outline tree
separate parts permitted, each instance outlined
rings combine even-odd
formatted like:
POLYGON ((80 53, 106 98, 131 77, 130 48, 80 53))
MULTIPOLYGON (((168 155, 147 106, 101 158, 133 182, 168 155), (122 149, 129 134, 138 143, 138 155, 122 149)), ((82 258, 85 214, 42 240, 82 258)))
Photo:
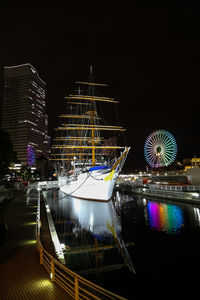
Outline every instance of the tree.
POLYGON ((4 178, 5 175, 9 173, 9 167, 11 163, 11 162, 15 162, 17 159, 17 155, 15 151, 13 150, 13 146, 12 142, 10 138, 10 134, 7 132, 3 130, 0 130, 0 180, 4 178))
POLYGON ((51 177, 54 171, 54 169, 52 165, 49 160, 50 159, 48 159, 43 155, 42 155, 37 159, 36 164, 37 170, 39 174, 41 180, 48 180, 49 177, 51 177))

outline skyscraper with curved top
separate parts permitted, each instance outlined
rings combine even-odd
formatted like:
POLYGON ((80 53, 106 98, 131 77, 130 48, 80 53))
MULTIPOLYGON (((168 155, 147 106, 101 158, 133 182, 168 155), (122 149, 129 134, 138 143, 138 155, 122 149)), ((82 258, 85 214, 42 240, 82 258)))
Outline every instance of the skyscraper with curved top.
POLYGON ((4 95, 2 111, 2 128, 10 133, 14 148, 17 153, 18 160, 24 165, 34 166, 37 158, 42 155, 46 157, 48 156, 49 149, 48 122, 48 117, 46 114, 46 96, 45 94, 46 84, 39 76, 35 68, 30 63, 8 67, 4 67, 4 95))

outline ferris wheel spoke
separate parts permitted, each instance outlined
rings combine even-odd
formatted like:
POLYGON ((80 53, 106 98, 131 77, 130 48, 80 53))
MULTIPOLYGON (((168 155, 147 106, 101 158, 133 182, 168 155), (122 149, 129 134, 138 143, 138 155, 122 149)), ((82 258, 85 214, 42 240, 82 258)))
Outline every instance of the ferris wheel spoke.
POLYGON ((155 160, 155 157, 150 157, 152 158, 148 158, 148 162, 149 160, 152 164, 155 160))
POLYGON ((155 159, 156 157, 154 153, 150 153, 152 154, 149 154, 148 158, 150 159, 148 160, 152 160, 151 161, 155 159))
POLYGON ((167 156, 164 156, 163 159, 165 165, 168 165, 169 160, 165 157, 167 156))
POLYGON ((176 149, 169 149, 165 152, 169 155, 171 155, 175 154, 175 156, 177 152, 176 149))
POLYGON ((172 161, 172 156, 166 154, 166 156, 165 156, 168 161, 172 161))
POLYGON ((163 134, 163 139, 166 143, 167 140, 169 140, 169 135, 167 134, 163 134))
POLYGON ((165 147, 168 148, 173 148, 175 146, 170 142, 169 142, 165 144, 165 147))
POLYGON ((146 144, 149 145, 151 145, 155 143, 154 139, 150 138, 151 139, 146 140, 146 144))
POLYGON ((152 161, 153 166, 156 162, 156 157, 154 157, 152 161))
POLYGON ((150 139, 148 144, 151 145, 155 145, 156 144, 156 140, 153 138, 150 139))
POLYGON ((162 165, 167 165, 167 161, 163 158, 165 157, 162 157, 161 160, 162 165))
POLYGON ((151 140, 150 140, 148 144, 149 147, 151 147, 155 145, 155 141, 151 140))
POLYGON ((152 139, 154 139, 156 142, 158 139, 158 138, 157 134, 153 134, 152 139))
POLYGON ((149 155, 149 159, 151 160, 156 159, 156 157, 153 153, 152 155, 149 155))

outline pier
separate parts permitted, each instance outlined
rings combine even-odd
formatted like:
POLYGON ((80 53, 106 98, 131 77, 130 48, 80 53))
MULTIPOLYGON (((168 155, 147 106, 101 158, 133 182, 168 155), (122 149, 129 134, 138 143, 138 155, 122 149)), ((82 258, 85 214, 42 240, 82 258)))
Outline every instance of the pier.
MULTIPOLYGON (((42 300, 46 298, 48 293, 48 298, 53 300, 58 299, 74 299, 69 295, 60 287, 56 284, 52 284, 49 275, 39 261, 39 256, 37 250, 37 243, 35 233, 36 219, 38 198, 32 199, 30 205, 27 205, 27 200, 24 192, 16 192, 12 200, 4 204, 1 208, 1 217, 3 217, 9 227, 6 234, 6 239, 4 247, 1 247, 0 266, 0 271, 1 299, 5 300, 18 299, 35 299, 42 300)), ((52 245, 45 222, 43 220, 43 226, 45 245, 49 247, 49 252, 53 255, 52 245)))
MULTIPOLYGON (((8 226, 8 230, 6 234, 6 242, 1 250, 0 267, 1 271, 0 274, 1 294, 3 300, 24 299, 45 299, 48 293, 48 299, 103 299, 125 299, 85 279, 81 276, 75 273, 59 262, 55 248, 52 241, 48 223, 45 204, 40 196, 40 190, 47 188, 45 184, 35 184, 28 187, 27 194, 23 191, 15 192, 13 200, 5 203, 1 209, 1 214, 8 226)), ((53 188, 54 184, 48 186, 48 188, 53 188)))
MULTIPOLYGON (((128 192, 135 194, 153 197, 161 199, 163 198, 166 199, 171 199, 185 202, 193 204, 200 204, 200 186, 196 185, 182 184, 171 184, 153 183, 149 183, 141 181, 136 180, 136 181, 133 180, 134 176, 130 176, 126 175, 125 176, 121 176, 116 185, 116 190, 118 190, 128 192)), ((179 176, 176 176, 178 181, 179 176)))

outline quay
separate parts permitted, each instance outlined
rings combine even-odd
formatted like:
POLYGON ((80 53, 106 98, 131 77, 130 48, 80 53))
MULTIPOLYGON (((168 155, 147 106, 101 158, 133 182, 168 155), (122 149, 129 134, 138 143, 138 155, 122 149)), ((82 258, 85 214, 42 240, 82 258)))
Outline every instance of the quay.
POLYGON ((69 269, 58 261, 58 257, 52 240, 47 217, 47 209, 39 191, 43 189, 56 188, 56 185, 41 183, 32 186, 30 195, 24 191, 15 191, 13 198, 3 202, 0 208, 0 215, 4 220, 8 227, 5 245, 1 245, 0 254, 0 278, 1 294, 0 299, 5 300, 26 300, 46 299, 68 299, 115 299, 128 300, 111 292, 87 280, 69 269))
MULTIPOLYGON (((0 299, 5 300, 11 300, 20 299, 29 300, 34 299, 42 300, 47 297, 52 300, 73 299, 70 295, 67 294, 61 287, 56 284, 54 284, 49 280, 49 276, 42 265, 40 265, 39 256, 37 252, 35 232, 35 222, 37 210, 37 198, 31 200, 31 204, 27 206, 27 201, 25 192, 15 192, 13 198, 2 205, 0 209, 0 214, 7 224, 8 228, 6 235, 5 245, 0 248, 0 280, 1 292, 0 299)), ((46 242, 45 246, 49 245, 50 251, 53 255, 50 238, 48 234, 48 229, 43 221, 44 238, 46 242)))
POLYGON ((134 181, 132 177, 130 177, 126 176, 124 180, 123 177, 119 180, 117 182, 116 186, 116 190, 127 192, 140 195, 153 197, 161 199, 167 199, 176 201, 181 201, 193 204, 200 204, 200 186, 196 185, 185 185, 168 184, 146 183, 135 181, 134 181))

